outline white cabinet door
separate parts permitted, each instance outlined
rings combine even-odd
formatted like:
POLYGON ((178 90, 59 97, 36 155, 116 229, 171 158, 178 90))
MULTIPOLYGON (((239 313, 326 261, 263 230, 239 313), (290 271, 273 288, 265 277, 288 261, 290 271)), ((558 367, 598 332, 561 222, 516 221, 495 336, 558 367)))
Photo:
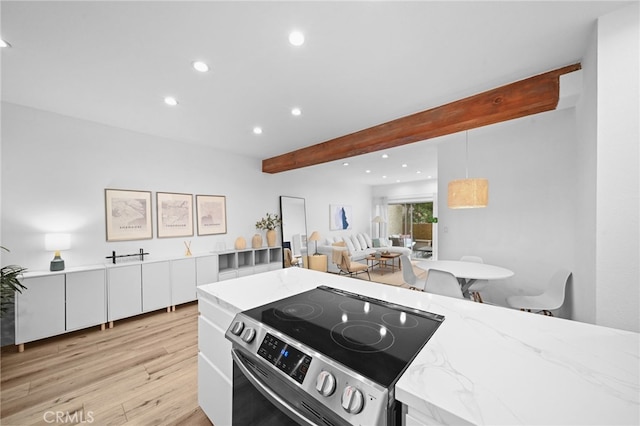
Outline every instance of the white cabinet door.
POLYGON ((205 256, 196 258, 196 283, 198 286, 219 281, 218 280, 218 255, 214 255, 210 256, 205 256))
POLYGON ((172 305, 176 305, 196 300, 196 262, 194 258, 174 260, 171 263, 171 273, 172 305))
POLYGON ((25 278, 21 282, 28 288, 20 293, 16 293, 15 304, 15 343, 20 344, 63 333, 65 332, 65 274, 57 274, 48 276, 25 278))
POLYGON ((106 287, 105 274, 104 269, 87 271, 71 272, 66 274, 66 330, 70 331, 106 323, 107 319, 106 287))
POLYGON ((136 315, 142 313, 141 265, 125 266, 115 267, 107 269, 108 307, 108 320, 111 321, 136 315))
POLYGON ((168 307, 172 305, 171 300, 171 282, 170 261, 160 262, 147 263, 142 265, 142 308, 143 312, 148 312, 168 307))

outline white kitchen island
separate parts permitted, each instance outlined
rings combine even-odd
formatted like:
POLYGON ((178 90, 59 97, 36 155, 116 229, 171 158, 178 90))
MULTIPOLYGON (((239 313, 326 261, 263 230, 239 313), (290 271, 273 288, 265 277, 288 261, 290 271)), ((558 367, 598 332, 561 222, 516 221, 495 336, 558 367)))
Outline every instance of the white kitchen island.
POLYGON ((607 425, 640 425, 640 334, 439 296, 300 268, 287 268, 228 281, 209 284, 198 288, 200 313, 198 382, 199 404, 216 426, 231 425, 232 360, 230 343, 223 336, 235 313, 287 297, 323 285, 341 289, 443 315, 446 319, 396 384, 396 399, 406 405, 406 425, 448 424, 509 425, 607 425))

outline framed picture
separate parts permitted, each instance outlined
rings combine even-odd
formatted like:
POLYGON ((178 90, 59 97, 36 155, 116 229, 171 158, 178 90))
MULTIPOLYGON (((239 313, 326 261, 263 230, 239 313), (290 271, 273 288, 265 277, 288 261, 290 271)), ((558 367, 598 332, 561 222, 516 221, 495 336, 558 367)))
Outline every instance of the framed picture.
POLYGON ((352 229, 352 210, 351 206, 347 205, 330 205, 330 230, 343 230, 352 229))
POLYGON ((189 194, 174 193, 156 192, 157 219, 157 238, 193 236, 193 196, 189 194))
POLYGON ((122 241, 148 239, 153 238, 151 204, 151 191, 145 191, 123 190, 113 189, 105 189, 106 234, 107 241, 122 241))
POLYGON ((196 195, 197 227, 197 231, 198 235, 207 235, 224 234, 227 232, 226 219, 226 200, 225 196, 204 195, 196 195))

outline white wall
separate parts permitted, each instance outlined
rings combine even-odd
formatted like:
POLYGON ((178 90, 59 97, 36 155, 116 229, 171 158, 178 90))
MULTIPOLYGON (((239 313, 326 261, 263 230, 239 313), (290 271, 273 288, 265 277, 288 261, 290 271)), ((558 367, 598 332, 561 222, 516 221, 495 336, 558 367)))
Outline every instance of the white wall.
POLYGON ((186 144, 6 103, 2 107, 2 245, 11 249, 11 253, 3 257, 3 264, 16 263, 33 270, 47 270, 53 254, 44 250, 44 233, 56 231, 71 233, 72 248, 62 254, 68 267, 103 263, 112 250, 122 253, 132 253, 143 247, 152 257, 181 256, 186 251, 182 241, 191 240, 193 254, 213 250, 218 242, 223 242, 231 249, 237 236, 242 236, 250 243, 251 236, 256 233, 255 224, 266 212, 279 213, 279 195, 306 197, 309 232, 317 229, 325 235, 329 233, 329 203, 344 203, 354 206, 354 230, 367 230, 371 192, 368 186, 350 185, 347 189, 332 183, 327 176, 317 179, 308 176, 302 171, 271 175, 262 173, 260 160, 217 151, 203 146, 186 144), (155 217, 155 191, 221 195, 226 196, 228 229, 225 235, 160 239, 156 238, 155 217), (105 242, 104 188, 147 190, 153 192, 154 239, 128 242, 105 242))
POLYGON ((597 118, 597 155, 596 278, 596 324, 640 331, 640 259, 639 196, 640 192, 639 125, 640 110, 639 79, 640 74, 639 59, 640 45, 639 4, 635 4, 602 17, 598 21, 597 118))
MULTIPOLYGON (((540 114, 470 131, 468 135, 468 176, 489 178, 489 204, 487 208, 451 210, 447 206, 447 186, 449 181, 465 177, 465 133, 456 134, 456 138, 438 146, 439 184, 438 196, 440 207, 438 213, 439 259, 458 259, 463 255, 479 255, 488 263, 502 266, 515 271, 514 277, 491 284, 511 290, 522 289, 532 292, 543 289, 557 268, 574 269, 576 237, 574 223, 576 212, 576 193, 583 190, 576 185, 576 142, 574 108, 540 114)), ((564 309, 569 311, 572 304, 570 299, 564 309)), ((503 305, 505 300, 493 300, 503 305)))

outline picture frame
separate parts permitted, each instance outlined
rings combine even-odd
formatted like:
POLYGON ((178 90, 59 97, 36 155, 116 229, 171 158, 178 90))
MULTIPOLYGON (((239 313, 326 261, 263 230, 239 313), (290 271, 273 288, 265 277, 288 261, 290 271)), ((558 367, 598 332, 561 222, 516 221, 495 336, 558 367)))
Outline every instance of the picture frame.
POLYGON ((226 203, 226 197, 218 195, 196 195, 197 232, 199 236, 222 234, 227 234, 226 203))
POLYGON ((126 241, 135 240, 152 239, 153 235, 151 198, 151 191, 145 191, 114 189, 105 189, 106 241, 126 241))
POLYGON ((336 204, 331 204, 330 207, 330 230, 345 230, 352 229, 352 208, 350 205, 336 204))
POLYGON ((158 238, 186 237, 194 235, 193 218, 193 194, 157 192, 156 197, 157 221, 157 234, 158 238))

